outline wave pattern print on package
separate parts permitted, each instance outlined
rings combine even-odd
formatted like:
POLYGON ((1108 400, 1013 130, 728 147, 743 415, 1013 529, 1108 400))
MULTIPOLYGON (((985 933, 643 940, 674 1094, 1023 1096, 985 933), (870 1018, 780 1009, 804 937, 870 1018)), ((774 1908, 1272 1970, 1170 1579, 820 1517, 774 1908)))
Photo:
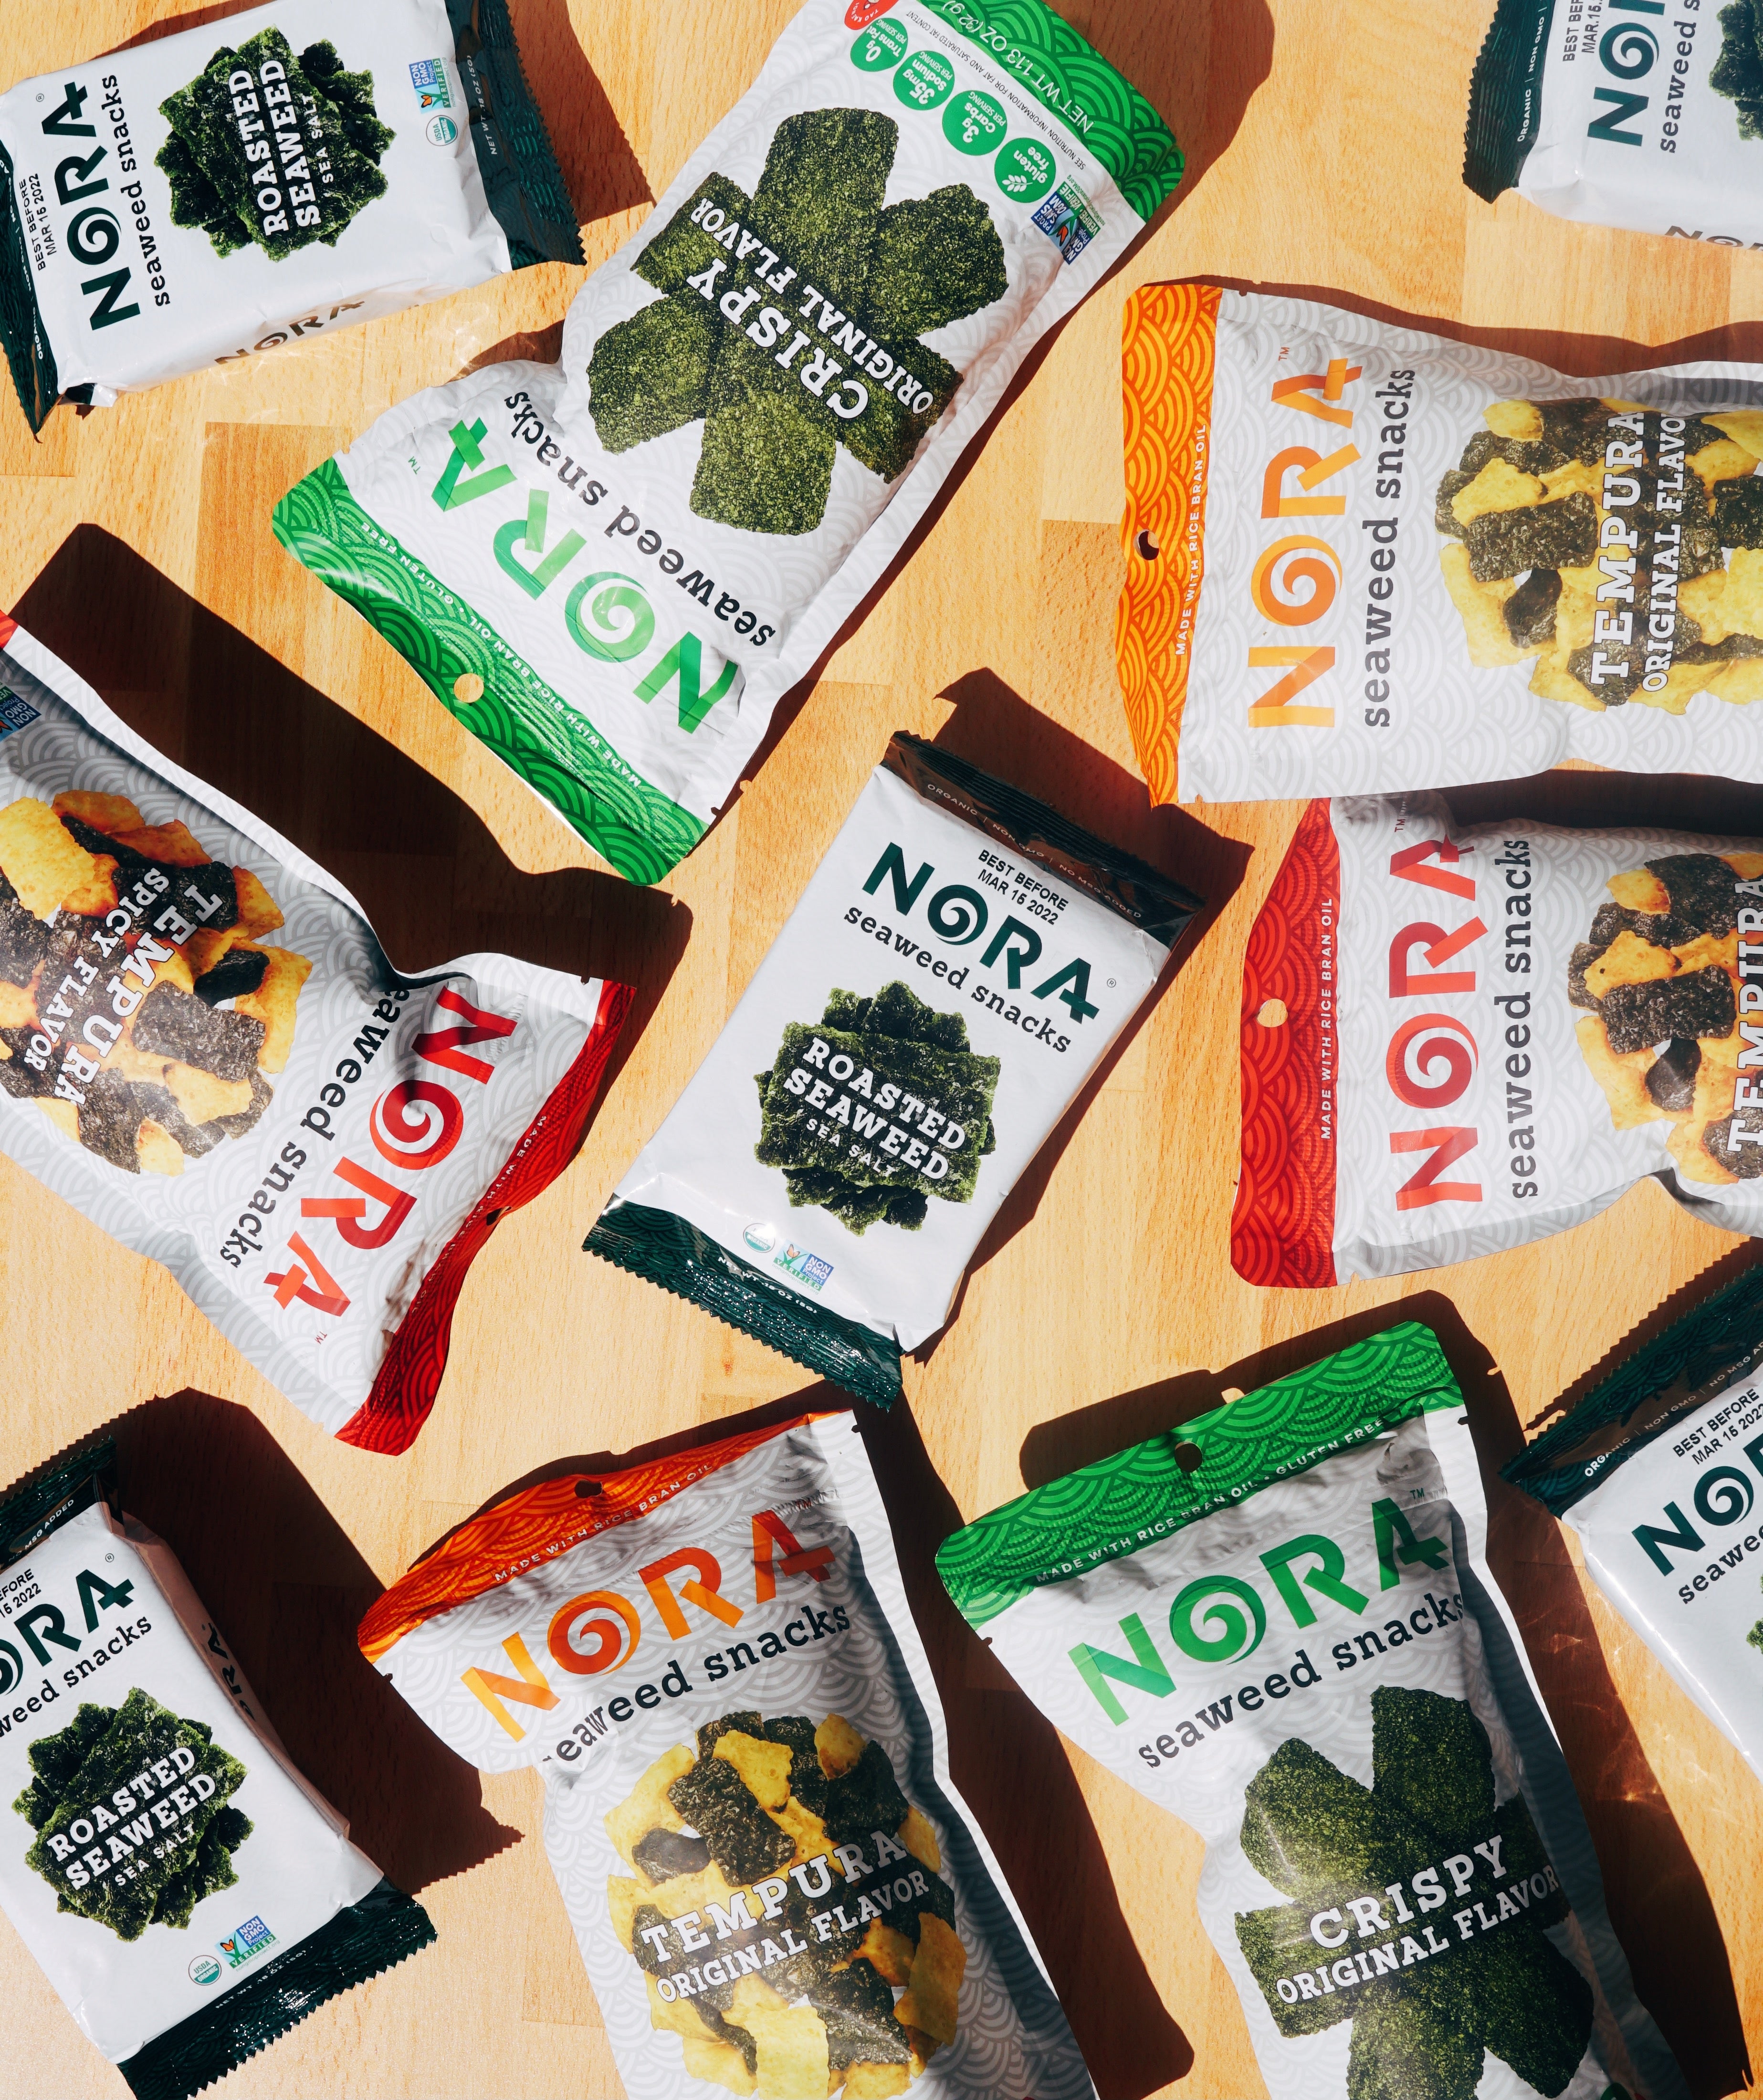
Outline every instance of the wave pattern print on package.
POLYGON ((217 1327, 301 1410, 347 1442, 391 1454, 409 1448, 430 1411, 446 1364, 453 1308, 470 1265, 503 1215, 538 1196, 575 1154, 632 995, 626 986, 571 977, 493 954, 465 955, 420 977, 395 972, 355 900, 294 845, 145 743, 66 665, 0 615, 0 1150, 122 1244, 164 1264, 217 1327))
POLYGON ((1237 1992, 1272 2100, 1688 2100, 1688 2089, 1634 1988, 1606 1912, 1596 1852, 1509 1610, 1485 1567, 1486 1508, 1462 1394, 1430 1330, 1407 1322, 1021 1498, 952 1536, 937 1563, 957 1606, 1054 1725, 1119 1778, 1192 1826, 1206 1843, 1198 1897, 1201 1921, 1237 1992))
POLYGON ((850 1414, 792 1420, 593 1480, 568 1475, 517 1492, 461 1527, 387 1591, 361 1623, 362 1650, 451 1749, 489 1771, 537 1767, 545 1779, 545 1842, 625 2090, 646 2100, 709 2100, 728 2092, 770 2100, 1094 2100, 1094 2087, 996 1863, 948 1777, 943 1715, 907 1602, 877 1483, 850 1414))
POLYGON ((1763 1528, 1757 1524, 1756 1501, 1763 1476, 1763 1272, 1754 1268, 1627 1357, 1587 1397, 1502 1469, 1505 1478, 1542 1502, 1578 1534, 1593 1579, 1681 1690, 1763 1778, 1763 1528))
POLYGON ((115 1445, 105 1438, 68 1456, 0 1500, 0 1907, 88 2040, 117 2066, 137 2100, 186 2100, 270 2045, 325 2002, 419 1951, 436 1936, 426 1912, 348 1842, 347 1824, 294 1767, 225 1639, 166 1543, 119 1509, 115 1445))
POLYGON ((1763 849, 1752 843, 1644 830, 1574 831, 1524 820, 1457 827, 1440 797, 1338 798, 1310 805, 1248 937, 1243 977, 1241 1169, 1231 1224, 1233 1266, 1249 1282, 1321 1289, 1354 1276, 1392 1276, 1520 1246, 1590 1219, 1648 1176, 1690 1213, 1734 1233, 1763 1229, 1763 987, 1752 980, 1763 949, 1763 849))
POLYGON ((0 97, 0 332, 26 419, 38 430, 60 395, 91 404, 431 301, 528 264, 582 261, 577 218, 525 78, 506 0, 276 0, 274 4, 132 46, 14 86, 0 97))
POLYGON ((1317 304, 1187 284, 1147 285, 1128 298, 1124 322, 1126 576, 1116 619, 1117 664, 1136 752, 1155 800, 1243 800, 1417 790, 1535 773, 1571 757, 1633 772, 1697 772, 1763 781, 1763 383, 1751 365, 1702 362, 1596 379, 1569 378, 1537 363, 1317 304))
POLYGON ((1032 348, 1097 286, 1180 180, 1182 156, 1151 105, 1041 0, 805 0, 751 87, 679 172, 639 234, 585 283, 569 310, 560 366, 503 365, 412 397, 291 491, 275 514, 278 536, 404 654, 437 697, 625 876, 656 881, 689 851, 727 799, 764 736, 776 700, 808 673, 906 542, 1032 348))

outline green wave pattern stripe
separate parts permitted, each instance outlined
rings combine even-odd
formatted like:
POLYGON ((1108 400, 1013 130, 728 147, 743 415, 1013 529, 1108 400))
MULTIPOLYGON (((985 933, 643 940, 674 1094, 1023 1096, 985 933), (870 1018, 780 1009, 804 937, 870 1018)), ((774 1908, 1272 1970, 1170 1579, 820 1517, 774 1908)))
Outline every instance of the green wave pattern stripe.
POLYGON ((996 62, 1014 51, 1037 63, 1042 82, 1057 90, 1060 103, 1049 101, 1041 82, 1014 64, 1006 67, 1030 92, 1038 94, 1060 121, 1089 148, 1111 174, 1128 203, 1142 220, 1147 220, 1182 179, 1185 159, 1172 132, 1147 99, 1041 0, 985 0, 983 7, 965 0, 920 0, 920 3, 996 62), (1082 112, 1086 125, 1060 112, 1059 103, 1082 112))
POLYGON ((1462 1405, 1462 1395, 1432 1330, 1407 1321, 1111 1458, 1031 1492, 951 1536, 936 1554, 939 1573, 958 1608, 975 1628, 990 1621, 1037 1587, 1077 1577, 1173 1533, 1319 1462, 1376 1437, 1412 1414, 1462 1405), (1191 1445, 1202 1458, 1191 1472, 1182 1466, 1177 1453, 1191 1445))
POLYGON ((372 519, 351 496, 334 461, 327 461, 289 490, 272 514, 275 534, 292 554, 358 612, 410 664, 448 711, 542 796, 625 878, 645 885, 661 879, 694 847, 705 827, 645 780, 486 620, 372 519), (484 697, 468 707, 455 699, 454 682, 467 673, 483 680, 484 697))

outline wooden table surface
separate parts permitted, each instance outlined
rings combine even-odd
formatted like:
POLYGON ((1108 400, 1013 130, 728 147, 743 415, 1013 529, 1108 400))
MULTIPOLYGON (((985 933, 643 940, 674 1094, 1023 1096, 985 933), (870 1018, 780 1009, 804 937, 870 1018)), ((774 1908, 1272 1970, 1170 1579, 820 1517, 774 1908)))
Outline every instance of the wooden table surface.
MULTIPOLYGON (((907 1371, 904 1402, 865 1424, 949 1718, 953 1769, 1026 1911, 1105 2100, 1242 2100, 1263 2093, 1234 1992, 1193 1912, 1199 1841, 1054 1735, 953 1616, 930 1556, 959 1521, 1404 1316, 1430 1321, 1456 1366, 1490 1471, 1612 1358, 1752 1258, 1646 1184, 1577 1232, 1466 1267, 1328 1293, 1261 1292, 1233 1277, 1226 1246, 1237 1139, 1235 1022, 1243 944, 1298 814, 1286 804, 1152 810, 1133 765, 1111 651, 1120 562, 1120 310, 1138 283, 1197 273, 1333 299, 1592 373, 1688 356, 1762 356, 1763 260, 1716 247, 1568 227, 1510 197, 1491 210, 1458 182, 1466 82, 1491 0, 1056 0, 1171 121, 1189 156, 1187 181, 1125 267, 1063 328, 865 619, 791 701, 751 783, 691 859, 653 890, 624 885, 447 716, 389 648, 274 543, 268 514, 289 485, 393 404, 482 360, 558 353, 558 324, 582 273, 546 266, 422 310, 82 414, 60 408, 34 444, 9 396, 0 412, 0 598, 158 745, 260 813, 350 885, 407 969, 481 946, 634 983, 639 1002, 583 1154, 555 1186, 499 1232, 466 1286, 440 1401, 413 1452, 393 1461, 333 1443, 232 1352, 173 1284, 1 1160, 0 1480, 111 1422, 123 1449, 128 1506, 173 1542, 305 1771, 351 1817, 357 1842, 431 1910, 438 1946, 322 2010, 219 2089, 241 2100, 615 2100, 623 2091, 541 1845, 537 1777, 482 1778, 444 1749, 357 1656, 352 1629, 379 1589, 449 1525, 522 1478, 707 1440, 738 1423, 838 1401, 784 1359, 578 1251, 604 1197, 702 1059, 897 726, 943 740, 1182 878, 1210 902, 1173 983, 1060 1127, 984 1242, 951 1326, 907 1371)), ((1495 1551, 1587 1809, 1635 1978, 1700 2097, 1741 2090, 1763 2027, 1762 1796, 1741 1762, 1587 1586, 1562 1533, 1493 1482, 1495 1551)), ((797 0, 514 0, 530 71, 597 262, 634 232, 690 150, 749 81, 797 0)), ((1645 820, 1763 835, 1763 789, 1579 772, 1455 796, 1460 815, 1645 820)), ((124 2093, 0 1920, 0 2093, 12 2100, 124 2093)), ((7 80, 234 11, 176 14, 173 0, 8 0, 7 80)))

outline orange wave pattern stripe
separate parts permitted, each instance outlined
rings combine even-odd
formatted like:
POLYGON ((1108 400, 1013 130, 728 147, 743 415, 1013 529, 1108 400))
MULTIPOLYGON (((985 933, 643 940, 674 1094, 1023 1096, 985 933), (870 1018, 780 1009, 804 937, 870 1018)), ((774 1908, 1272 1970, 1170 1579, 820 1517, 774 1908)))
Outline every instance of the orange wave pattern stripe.
POLYGON ((687 1488, 777 1436, 829 1416, 824 1413, 808 1414, 616 1473, 567 1475, 522 1489, 463 1524, 383 1594, 358 1627, 358 1644, 369 1661, 376 1661, 417 1626, 617 1526, 647 1514, 687 1488), (600 1492, 584 1498, 577 1489, 581 1480, 597 1480, 600 1492))
POLYGON ((1211 417, 1219 289, 1204 285, 1162 285, 1143 287, 1127 300, 1123 322, 1123 403, 1127 503, 1121 530, 1128 568, 1117 610, 1116 638, 1118 672, 1135 749, 1155 804, 1176 801, 1178 743, 1203 575, 1205 501, 1211 456, 1211 417))
POLYGON ((1245 953, 1241 1017, 1242 1166, 1231 1224, 1232 1264, 1245 1281, 1267 1287, 1330 1288, 1337 1281, 1332 1255, 1339 1076, 1338 1012, 1339 856, 1327 799, 1311 801, 1252 930, 1245 953))

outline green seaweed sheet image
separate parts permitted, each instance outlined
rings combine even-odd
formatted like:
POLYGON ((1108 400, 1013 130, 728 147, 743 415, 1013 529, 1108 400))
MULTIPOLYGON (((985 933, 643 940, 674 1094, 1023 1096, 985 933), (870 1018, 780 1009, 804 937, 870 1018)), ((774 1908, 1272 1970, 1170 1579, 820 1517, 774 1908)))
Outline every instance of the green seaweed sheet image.
POLYGON ((1003 245, 984 203, 964 183, 883 207, 899 131, 891 117, 866 110, 821 109, 790 117, 778 126, 753 197, 713 173, 646 247, 634 268, 665 298, 604 332, 590 360, 590 410, 600 444, 615 454, 696 422, 705 426, 690 506, 701 518, 749 531, 792 536, 815 530, 824 517, 839 447, 886 482, 898 477, 958 388, 961 373, 919 338, 998 301, 1009 288, 1003 245), (813 354, 796 319, 767 341, 759 320, 774 299, 779 317, 796 315, 806 286, 822 294, 819 325, 849 373, 859 355, 870 374, 861 411, 847 417, 803 383, 798 369, 813 354), (918 383, 906 401, 873 376, 909 371, 918 383))
POLYGON ((107 1926, 126 1942, 139 1939, 152 1923, 185 1929, 201 1899, 237 1882, 232 1856, 251 1834, 253 1824, 229 1801, 247 1776, 241 1762, 214 1745, 208 1724, 179 1718, 137 1687, 118 1709, 85 1703, 68 1726, 29 1746, 33 1780, 12 1805, 38 1834, 24 1858, 55 1891, 58 1908, 107 1926), (94 1870, 88 1856, 95 1850, 104 1858, 103 1870, 94 1870), (125 1813, 118 1793, 133 1804, 125 1813))
POLYGON ((818 1024, 788 1024, 773 1067, 758 1074, 762 1131, 754 1154, 762 1164, 782 1169, 792 1206, 823 1207, 859 1236, 874 1223, 917 1230, 928 1214, 928 1198, 966 1202, 973 1197, 981 1158, 996 1148, 991 1110, 1002 1064, 971 1052, 962 1015, 937 1013, 899 980, 868 998, 835 988, 818 1024))
POLYGON ((254 243, 277 261, 316 241, 334 246, 359 212, 387 190, 378 163, 396 135, 378 120, 370 72, 349 73, 332 44, 319 41, 296 57, 281 32, 271 26, 238 47, 219 46, 198 78, 165 100, 160 112, 173 129, 155 161, 171 185, 173 223, 205 232, 217 255, 224 257, 254 243))
POLYGON ((1710 88, 1735 103, 1739 136, 1747 139, 1763 139, 1763 17, 1760 17, 1756 0, 1733 0, 1718 11, 1722 38, 1721 52, 1708 77, 1710 88))
POLYGON ((1368 1789, 1298 1737, 1284 1742, 1248 1784, 1242 1832, 1243 1851, 1258 1873, 1293 1899, 1288 1905, 1237 1915, 1237 1940, 1282 2035, 1302 2036, 1352 2019, 1347 2087, 1350 2100, 1472 2100, 1482 2078, 1484 2049, 1500 2059, 1539 2093, 1559 2094, 1580 2067, 1591 2032, 1592 1988, 1544 1933, 1570 1914, 1564 1895, 1549 1885, 1547 1857, 1521 1794, 1497 1808, 1489 1738, 1465 1701, 1386 1685, 1372 1693, 1373 1785, 1368 1789), (1337 1959, 1311 1936, 1312 1917, 1368 1897, 1389 1916, 1385 1930, 1341 1943, 1339 1957, 1374 1947, 1397 1956, 1402 1965, 1343 1988, 1289 2001, 1276 1983, 1337 1959), (1524 1891, 1522 1908, 1508 1894, 1495 1928, 1463 1940, 1448 1906, 1403 1921, 1394 1913, 1389 1890, 1453 1855, 1480 1868, 1469 1895, 1495 1908, 1494 1890, 1524 1891), (1495 1882, 1474 1849, 1496 1838, 1503 1875, 1495 1882), (1431 1924, 1443 1943, 1428 1948, 1416 1937, 1431 1924))

